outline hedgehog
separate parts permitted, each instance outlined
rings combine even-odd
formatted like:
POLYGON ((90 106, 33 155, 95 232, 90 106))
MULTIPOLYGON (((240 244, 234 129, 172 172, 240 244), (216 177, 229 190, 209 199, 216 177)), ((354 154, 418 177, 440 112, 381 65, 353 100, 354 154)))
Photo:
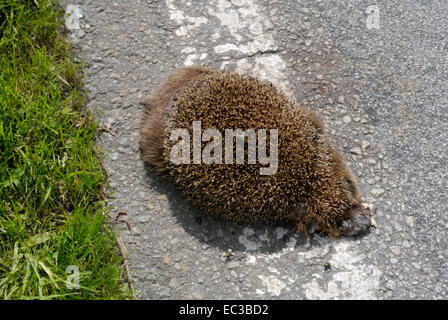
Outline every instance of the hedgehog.
MULTIPOLYGON (((171 73, 161 87, 141 102, 143 109, 140 127, 140 148, 143 161, 150 164, 159 173, 169 177, 181 192, 194 206, 211 215, 238 222, 259 223, 292 224, 297 232, 309 235, 310 229, 319 230, 331 237, 350 236, 367 233, 371 226, 369 208, 363 206, 354 176, 340 153, 325 140, 323 123, 315 112, 290 100, 285 94, 270 82, 247 75, 242 75, 226 71, 209 69, 201 66, 193 66, 178 69, 171 73), (172 139, 173 131, 180 128, 188 129, 188 134, 192 134, 194 121, 201 123, 201 132, 211 128, 223 134, 228 130, 245 129, 262 130, 277 129, 277 142, 266 137, 265 147, 277 147, 277 168, 274 174, 260 174, 260 169, 266 166, 261 161, 248 163, 249 138, 243 136, 245 161, 231 164, 217 161, 206 163, 192 160, 191 154, 185 156, 181 163, 173 161, 172 151, 178 141, 172 139)), ((190 147, 182 150, 194 150, 192 139, 184 143, 190 147)), ((207 142, 202 139, 198 145, 203 149, 207 142)), ((211 156, 217 156, 219 151, 212 149, 211 156)), ((226 149, 231 158, 235 155, 226 149)), ((236 144, 230 149, 235 153, 236 144)), ((270 138, 275 136, 269 131, 270 138)), ((259 139, 257 146, 261 146, 259 139)))

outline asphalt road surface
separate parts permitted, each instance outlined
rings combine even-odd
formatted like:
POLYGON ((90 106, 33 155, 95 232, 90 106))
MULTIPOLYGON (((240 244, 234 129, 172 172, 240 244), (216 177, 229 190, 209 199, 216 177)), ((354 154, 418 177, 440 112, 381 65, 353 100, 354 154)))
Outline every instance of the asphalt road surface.
POLYGON ((142 299, 448 299, 447 253, 448 219, 447 213, 448 129, 448 2, 444 1, 349 1, 272 1, 262 0, 178 1, 170 0, 150 1, 97 1, 65 0, 65 5, 73 5, 80 10, 79 27, 72 27, 70 36, 76 47, 77 56, 86 62, 86 88, 89 92, 89 108, 98 112, 101 124, 105 129, 99 142, 106 154, 104 165, 108 172, 113 193, 110 200, 114 214, 126 210, 131 230, 124 225, 121 234, 130 253, 129 262, 138 295, 142 299), (315 234, 309 239, 293 233, 288 226, 237 224, 209 217, 187 204, 172 185, 149 170, 141 161, 138 146, 138 123, 141 111, 138 101, 150 94, 174 68, 193 64, 251 74, 274 83, 299 104, 307 105, 322 116, 331 140, 340 149, 358 178, 364 202, 373 204, 377 211, 375 218, 377 228, 365 237, 334 240, 315 234))

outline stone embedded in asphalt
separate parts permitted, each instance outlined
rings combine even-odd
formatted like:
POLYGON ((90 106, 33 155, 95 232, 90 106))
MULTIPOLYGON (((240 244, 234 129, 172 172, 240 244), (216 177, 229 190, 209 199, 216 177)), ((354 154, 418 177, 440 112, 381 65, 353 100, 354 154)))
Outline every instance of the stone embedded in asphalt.
POLYGON ((362 155, 362 152, 360 148, 359 147, 355 147, 351 149, 350 148, 350 152, 353 154, 358 155, 362 155))

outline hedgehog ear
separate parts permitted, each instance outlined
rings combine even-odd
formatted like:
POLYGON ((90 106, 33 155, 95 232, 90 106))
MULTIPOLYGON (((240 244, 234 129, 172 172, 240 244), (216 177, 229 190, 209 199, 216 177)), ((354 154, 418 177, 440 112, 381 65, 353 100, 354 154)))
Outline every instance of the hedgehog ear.
POLYGON ((148 97, 143 100, 139 102, 141 106, 142 105, 146 109, 152 109, 154 106, 150 97, 148 97))
POLYGON ((139 103, 144 106, 146 106, 150 105, 150 99, 151 98, 147 97, 146 98, 140 101, 139 103))

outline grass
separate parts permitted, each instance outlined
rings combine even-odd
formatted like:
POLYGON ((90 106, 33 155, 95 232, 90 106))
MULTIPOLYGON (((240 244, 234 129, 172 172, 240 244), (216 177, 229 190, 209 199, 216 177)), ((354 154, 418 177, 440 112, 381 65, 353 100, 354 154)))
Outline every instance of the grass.
POLYGON ((107 181, 95 143, 99 130, 98 124, 85 109, 85 96, 82 90, 82 65, 73 62, 71 47, 64 34, 64 13, 55 1, 0 0, 0 273, 0 299, 123 299, 131 296, 127 285, 121 280, 123 272, 121 256, 117 247, 114 233, 106 226, 107 212, 104 191, 107 181), (79 289, 74 279, 79 275, 79 289), (80 271, 72 273, 70 268, 80 271))

